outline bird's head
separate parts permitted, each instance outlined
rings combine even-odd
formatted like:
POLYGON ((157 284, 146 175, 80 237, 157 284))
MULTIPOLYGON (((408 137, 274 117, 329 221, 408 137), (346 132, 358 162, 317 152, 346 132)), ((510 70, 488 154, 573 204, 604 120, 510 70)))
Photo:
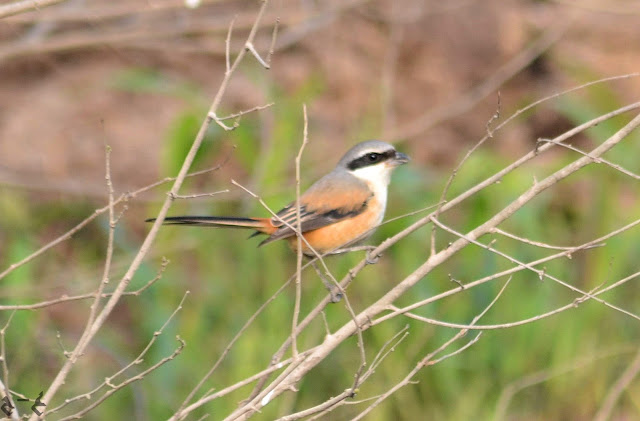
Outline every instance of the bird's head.
POLYGON ((393 170, 400 165, 407 163, 411 159, 405 154, 397 151, 394 146, 388 143, 376 140, 370 140, 359 143, 349 150, 345 154, 339 162, 337 167, 345 170, 366 182, 385 186, 389 184, 390 176, 393 170))

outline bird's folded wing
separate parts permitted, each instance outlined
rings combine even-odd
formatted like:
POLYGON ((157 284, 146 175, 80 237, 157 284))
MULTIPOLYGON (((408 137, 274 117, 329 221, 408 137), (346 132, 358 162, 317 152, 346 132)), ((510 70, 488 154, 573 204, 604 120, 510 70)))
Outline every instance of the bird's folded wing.
MULTIPOLYGON (((337 222, 347 218, 355 217, 364 211, 373 195, 370 189, 364 183, 351 186, 355 188, 341 189, 340 193, 329 184, 318 183, 308 190, 300 199, 300 215, 301 233, 317 229, 337 222)), ((274 233, 260 244, 265 244, 276 240, 290 237, 296 234, 292 227, 297 226, 297 212, 296 205, 294 201, 277 213, 277 218, 272 218, 272 224, 278 228, 274 233)))

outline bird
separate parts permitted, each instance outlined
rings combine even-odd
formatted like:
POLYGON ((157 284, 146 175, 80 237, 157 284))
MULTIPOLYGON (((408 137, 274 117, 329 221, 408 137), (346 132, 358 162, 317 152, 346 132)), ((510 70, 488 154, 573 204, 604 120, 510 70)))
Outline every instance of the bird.
MULTIPOLYGON (((300 231, 306 241, 301 241, 302 253, 308 257, 332 253, 357 244, 369 237, 383 220, 387 203, 387 196, 391 175, 395 168, 410 161, 407 155, 396 150, 393 145, 379 140, 367 140, 359 143, 347 151, 338 162, 334 169, 311 185, 299 198, 300 216, 300 231)), ((275 217, 187 216, 169 216, 164 219, 163 225, 181 225, 215 227, 230 227, 254 229, 252 237, 261 234, 269 236, 258 245, 260 246, 282 239, 287 240, 294 253, 298 251, 298 242, 294 227, 298 226, 298 219, 296 201, 293 201, 278 212, 275 217)), ((155 217, 146 221, 153 222, 155 217)))

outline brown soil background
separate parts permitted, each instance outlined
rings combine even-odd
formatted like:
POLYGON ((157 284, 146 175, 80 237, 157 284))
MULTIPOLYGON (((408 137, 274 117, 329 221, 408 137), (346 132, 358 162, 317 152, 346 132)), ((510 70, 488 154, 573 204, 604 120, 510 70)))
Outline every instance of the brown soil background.
MULTIPOLYGON (((640 70, 639 2, 603 2, 525 1, 404 1, 298 2, 282 0, 272 3, 256 46, 266 55, 276 17, 280 18, 278 42, 271 69, 258 79, 248 70, 236 75, 224 103, 227 110, 239 110, 263 104, 270 85, 291 93, 315 75, 323 81, 326 89, 308 105, 312 131, 309 155, 324 157, 333 150, 355 142, 362 116, 376 107, 380 107, 380 138, 404 142, 416 162, 449 170, 461 152, 483 135, 487 122, 496 111, 497 89, 501 94, 501 114, 508 115, 528 102, 579 84, 572 69, 587 69, 593 79, 640 70), (467 97, 540 38, 555 31, 563 33, 546 51, 466 109, 448 109, 467 97), (414 121, 427 118, 431 122, 417 128, 414 121)), ((160 179, 158 143, 172 118, 185 106, 183 100, 170 95, 121 92, 108 83, 116 72, 134 67, 150 68, 200 87, 206 98, 214 94, 224 73, 224 40, 229 22, 237 15, 232 46, 238 48, 253 19, 257 5, 249 1, 207 1, 194 11, 175 1, 157 2, 98 1, 88 4, 69 2, 2 20, 0 30, 0 183, 23 188, 103 196, 104 142, 112 146, 115 184, 124 190, 160 179)), ((511 126, 493 143, 500 153, 517 154, 541 136, 556 133, 570 124, 550 108, 545 108, 511 126)), ((640 78, 612 84, 626 102, 640 93, 640 78)))

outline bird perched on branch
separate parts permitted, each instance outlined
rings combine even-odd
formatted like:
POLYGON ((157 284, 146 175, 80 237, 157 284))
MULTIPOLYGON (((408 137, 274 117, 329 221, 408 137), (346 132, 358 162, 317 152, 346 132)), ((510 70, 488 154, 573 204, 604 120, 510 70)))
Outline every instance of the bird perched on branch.
MULTIPOLYGON (((346 152, 332 171, 317 181, 299 197, 300 209, 300 231, 303 235, 302 252, 309 257, 334 251, 354 245, 368 237, 383 220, 387 201, 387 191, 391 174, 396 167, 410 161, 408 156, 395 150, 391 144, 375 140, 370 140, 358 144, 346 152)), ((164 225, 185 225, 215 227, 233 227, 255 229, 254 235, 265 234, 269 236, 259 244, 261 245, 285 238, 296 253, 298 243, 294 228, 298 225, 296 200, 277 212, 277 217, 267 218, 253 218, 218 216, 174 216, 165 218, 164 225)), ((156 221, 154 217, 147 222, 156 221)))

